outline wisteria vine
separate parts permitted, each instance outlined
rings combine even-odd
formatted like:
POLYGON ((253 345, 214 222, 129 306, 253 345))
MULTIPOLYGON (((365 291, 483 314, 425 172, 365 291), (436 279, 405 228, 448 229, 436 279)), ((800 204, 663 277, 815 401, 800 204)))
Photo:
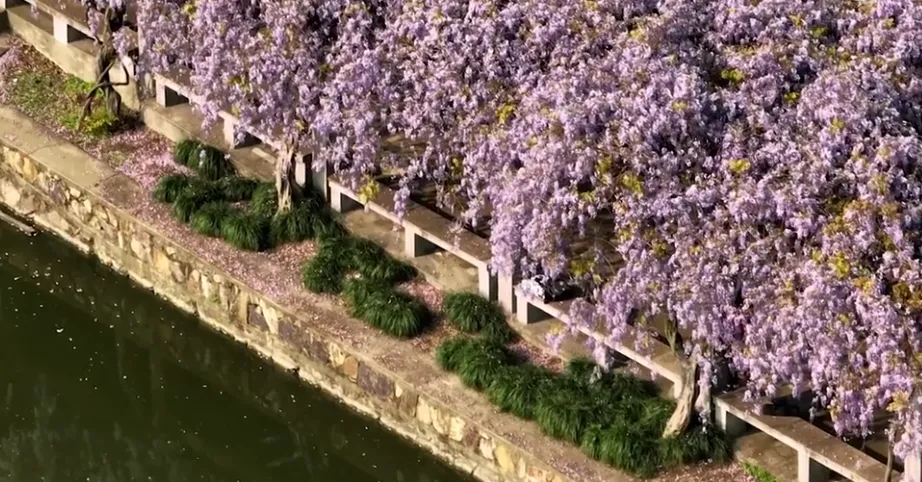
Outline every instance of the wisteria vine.
POLYGON ((628 333, 643 336, 644 313, 667 313, 688 336, 684 350, 699 366, 706 386, 718 358, 728 358, 754 400, 773 395, 786 383, 815 392, 817 405, 830 408, 840 434, 868 435, 875 412, 886 410, 894 414, 891 432, 899 456, 922 444, 922 364, 920 252, 922 248, 922 142, 922 4, 909 0, 450 0, 140 0, 139 20, 145 41, 144 59, 156 70, 188 67, 200 107, 212 121, 223 110, 234 112, 245 128, 274 134, 300 149, 313 149, 318 166, 329 164, 356 188, 383 170, 400 173, 399 211, 418 182, 436 182, 442 203, 462 204, 461 221, 473 224, 489 219, 494 268, 505 275, 566 277, 586 287, 586 298, 573 306, 575 325, 606 326, 611 345, 628 333))

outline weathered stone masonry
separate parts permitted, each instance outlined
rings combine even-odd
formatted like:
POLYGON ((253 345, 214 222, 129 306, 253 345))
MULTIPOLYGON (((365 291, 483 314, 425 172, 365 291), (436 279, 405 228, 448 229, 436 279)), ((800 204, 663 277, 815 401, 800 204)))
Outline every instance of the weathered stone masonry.
MULTIPOLYGON (((270 301, 178 245, 101 196, 104 190, 110 199, 143 195, 135 183, 72 146, 36 135, 4 136, 0 131, 0 201, 88 253, 98 256, 102 261, 189 312, 196 313, 204 322, 244 343, 284 367, 297 370, 303 379, 320 387, 483 481, 561 482, 574 480, 549 467, 535 456, 490 432, 444 403, 421 393, 419 388, 331 335, 315 324, 270 301)), ((587 480, 629 480, 616 472, 601 468, 587 480)), ((11 120, 9 111, 0 113, 0 125, 11 120)))

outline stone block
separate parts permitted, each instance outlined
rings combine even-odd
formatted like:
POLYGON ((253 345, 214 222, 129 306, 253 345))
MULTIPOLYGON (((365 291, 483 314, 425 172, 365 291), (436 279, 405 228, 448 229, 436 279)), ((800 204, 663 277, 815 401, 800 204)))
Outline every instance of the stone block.
POLYGON ((494 448, 494 454, 497 464, 502 472, 505 474, 515 474, 517 470, 517 464, 515 455, 510 447, 501 443, 494 448))
POLYGON ((363 363, 358 366, 357 383, 364 391, 372 394, 381 400, 390 401, 393 397, 395 393, 394 382, 387 377, 377 372, 366 364, 363 363))
POLYGON ((449 439, 456 442, 460 442, 464 439, 465 435, 465 429, 467 425, 465 421, 459 417, 453 416, 449 422, 449 429, 448 433, 449 439))
POLYGON ((355 357, 350 355, 346 355, 341 367, 342 373, 353 382, 357 381, 359 364, 355 357))
POLYGON ((481 436, 478 445, 478 453, 486 459, 491 461, 495 460, 495 445, 492 438, 481 436))
POLYGON ((432 417, 433 419, 432 407, 425 398, 419 396, 418 403, 416 413, 416 417, 418 421, 427 426, 432 425, 432 417))
POLYGON ((415 391, 401 389, 401 388, 398 384, 395 389, 395 396, 397 397, 398 411, 410 418, 415 418, 418 404, 419 396, 415 391))
POLYGON ((249 304, 247 310, 247 324, 256 328, 261 331, 265 332, 269 332, 269 326, 259 306, 254 304, 249 304))
POLYGON ((171 107, 177 105, 188 103, 188 99, 166 85, 162 82, 156 82, 156 92, 155 90, 157 104, 163 107, 171 107))

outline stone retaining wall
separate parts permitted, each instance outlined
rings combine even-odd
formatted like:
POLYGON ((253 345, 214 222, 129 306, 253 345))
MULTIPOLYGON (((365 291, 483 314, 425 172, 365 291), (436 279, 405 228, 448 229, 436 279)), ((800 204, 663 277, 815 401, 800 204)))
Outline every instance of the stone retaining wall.
MULTIPOLYGON (((96 254, 102 261, 189 312, 195 313, 207 324, 227 334, 288 369, 296 370, 304 380, 320 387, 482 481, 564 482, 574 480, 630 481, 629 477, 584 458, 578 461, 581 470, 588 467, 587 477, 570 478, 542 461, 551 459, 550 455, 537 456, 483 427, 485 418, 506 416, 493 413, 484 399, 476 410, 485 415, 476 419, 462 412, 471 410, 471 400, 452 393, 459 403, 457 407, 429 396, 424 383, 445 374, 430 373, 419 378, 401 377, 368 356, 369 344, 358 349, 343 342, 319 323, 311 323, 310 317, 279 306, 197 256, 109 201, 114 198, 144 195, 134 182, 69 144, 46 136, 27 119, 0 107, 0 201, 88 253, 96 254)), ((383 349, 393 349, 386 345, 400 343, 380 336, 383 349)), ((567 467, 575 461, 562 460, 567 467)))

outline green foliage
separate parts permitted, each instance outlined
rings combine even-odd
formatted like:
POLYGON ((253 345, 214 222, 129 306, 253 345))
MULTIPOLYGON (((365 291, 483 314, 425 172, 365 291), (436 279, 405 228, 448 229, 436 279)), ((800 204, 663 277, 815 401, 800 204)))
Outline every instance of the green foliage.
POLYGON ((302 284, 310 291, 317 293, 339 293, 343 287, 343 277, 345 272, 340 259, 336 256, 334 251, 321 249, 314 257, 302 266, 301 273, 302 284))
POLYGON ((394 284, 408 281, 416 277, 417 273, 413 267, 388 255, 381 247, 369 240, 361 238, 352 238, 350 245, 351 259, 350 267, 362 274, 364 278, 388 284, 394 284))
POLYGON ((462 337, 444 342, 437 352, 437 362, 446 370, 456 372, 466 385, 479 390, 483 390, 490 386, 500 373, 510 365, 512 361, 508 353, 502 345, 491 340, 462 337))
POLYGON ((748 473, 753 478, 758 482, 780 482, 775 476, 760 466, 747 462, 743 462, 742 464, 744 471, 748 473))
POLYGON ((190 225, 197 233, 211 237, 217 237, 221 236, 221 228, 225 218, 232 213, 232 209, 226 201, 213 201, 204 205, 193 214, 190 219, 190 225))
POLYGON ((376 281, 356 278, 351 278, 344 283, 343 294, 350 308, 351 314, 360 319, 392 336, 404 338, 409 338, 420 333, 429 319, 429 315, 424 305, 415 299, 403 293, 398 292, 389 286, 376 281))
POLYGON ((221 238, 237 248, 252 251, 259 251, 268 247, 267 238, 268 228, 266 219, 252 214, 243 212, 239 210, 232 209, 224 218, 221 224, 221 238))
POLYGON ((194 180, 192 180, 187 187, 180 192, 173 201, 173 213, 181 222, 186 223, 190 222, 191 217, 200 207, 209 202, 220 200, 220 193, 212 184, 194 180))
POLYGON ((558 377, 547 388, 547 392, 538 399, 534 409, 535 419, 545 433, 555 438, 578 444, 585 430, 595 424, 602 423, 598 404, 587 394, 586 390, 566 378, 558 377))
MULTIPOLYGON (((100 105, 93 109, 89 114, 85 116, 80 126, 79 132, 87 135, 91 137, 100 138, 108 136, 118 132, 123 127, 123 121, 104 106, 100 105)), ((63 125, 72 131, 77 132, 77 125, 80 120, 81 111, 75 110, 62 114, 59 120, 63 125)))
POLYGON ((694 426, 678 437, 660 440, 661 463, 666 467, 671 467, 709 459, 721 462, 728 461, 731 454, 730 445, 723 433, 712 427, 694 426))
POLYGON ((250 212, 268 219, 275 215, 278 210, 278 203, 277 194, 275 186, 271 183, 266 182, 258 185, 254 191, 250 203, 250 212))
MULTIPOLYGON (((641 477, 649 477, 655 474, 660 468, 660 458, 658 450, 658 434, 645 431, 644 428, 635 426, 629 421, 622 420, 610 426, 599 434, 598 446, 597 451, 600 460, 615 467, 641 477)), ((582 444, 584 449, 590 444, 588 439, 584 439, 582 444)))
POLYGON ((489 338, 501 343, 508 342, 512 337, 512 333, 506 322, 504 314, 496 304, 478 295, 471 293, 452 293, 444 296, 443 307, 446 317, 451 324, 460 330, 467 333, 478 333, 483 332, 489 338))
POLYGON ((533 365, 509 365, 499 371, 486 391, 490 401, 502 411, 511 413, 525 419, 534 419, 533 411, 539 397, 546 392, 547 388, 552 382, 552 376, 549 372, 533 365))
POLYGON ((273 245, 279 245, 291 242, 297 242, 314 238, 314 223, 315 213, 310 211, 305 205, 300 204, 295 206, 289 211, 276 214, 271 220, 270 229, 270 240, 273 245))
POLYGON ((193 139, 186 139, 181 141, 174 146, 173 153, 174 161, 178 164, 184 166, 191 167, 190 165, 200 149, 202 145, 200 142, 193 139))
POLYGON ((232 202, 247 201, 251 199, 255 190, 260 183, 253 179, 234 176, 222 178, 218 182, 219 188, 221 189, 223 196, 227 201, 232 202))
POLYGON ((185 190, 190 184, 192 180, 189 176, 182 174, 169 174, 159 179, 154 191, 154 197, 157 201, 165 203, 170 203, 174 202, 181 192, 185 190))
POLYGON ((203 179, 212 180, 217 180, 227 176, 235 175, 235 170, 224 152, 214 147, 193 139, 187 139, 178 143, 174 148, 174 159, 177 163, 194 169, 203 179))

